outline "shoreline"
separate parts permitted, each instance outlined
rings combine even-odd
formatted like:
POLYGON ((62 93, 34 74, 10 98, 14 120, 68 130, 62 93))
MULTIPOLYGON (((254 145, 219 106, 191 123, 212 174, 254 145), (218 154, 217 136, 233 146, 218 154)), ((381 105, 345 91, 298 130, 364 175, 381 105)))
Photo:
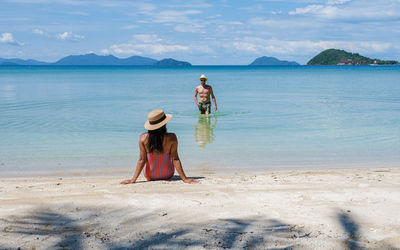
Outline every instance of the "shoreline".
POLYGON ((360 169, 304 171, 277 171, 264 173, 230 174, 213 174, 191 175, 199 180, 200 184, 185 184, 177 178, 170 181, 157 181, 147 182, 142 175, 136 184, 120 185, 121 178, 116 176, 98 177, 49 177, 0 179, 0 246, 7 248, 86 248, 171 248, 184 249, 261 248, 339 249, 354 248, 395 249, 400 246, 400 221, 398 214, 400 207, 400 169, 379 168, 375 169, 360 169))
MULTIPOLYGON (((264 167, 258 166, 250 168, 231 168, 233 169, 219 168, 213 169, 209 166, 199 165, 201 166, 184 169, 187 175, 193 174, 197 175, 202 174, 224 175, 259 174, 267 174, 273 172, 285 172, 289 171, 294 172, 320 171, 343 170, 367 170, 390 169, 400 169, 400 165, 395 163, 375 164, 376 163, 366 164, 361 164, 353 163, 355 164, 319 165, 297 166, 274 166, 264 167)), ((70 170, 62 170, 22 171, 1 171, 0 180, 9 179, 23 179, 27 178, 32 179, 36 178, 57 177, 104 177, 108 176, 113 177, 122 177, 133 174, 135 166, 128 168, 117 168, 112 170, 108 169, 94 170, 80 170, 76 169, 70 170)), ((175 170, 175 176, 178 174, 175 170)))

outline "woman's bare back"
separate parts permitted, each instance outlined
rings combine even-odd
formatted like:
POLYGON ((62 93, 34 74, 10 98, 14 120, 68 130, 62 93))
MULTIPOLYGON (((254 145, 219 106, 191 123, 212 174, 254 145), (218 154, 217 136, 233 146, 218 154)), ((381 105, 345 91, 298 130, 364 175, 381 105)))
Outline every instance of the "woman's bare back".
MULTIPOLYGON (((177 142, 177 138, 175 134, 173 133, 167 133, 164 135, 163 142, 163 152, 152 152, 158 154, 162 153, 166 153, 172 155, 174 152, 174 146, 177 142)), ((150 150, 148 146, 149 134, 147 133, 143 133, 140 138, 140 141, 144 147, 146 151, 146 153, 150 153, 150 150)))

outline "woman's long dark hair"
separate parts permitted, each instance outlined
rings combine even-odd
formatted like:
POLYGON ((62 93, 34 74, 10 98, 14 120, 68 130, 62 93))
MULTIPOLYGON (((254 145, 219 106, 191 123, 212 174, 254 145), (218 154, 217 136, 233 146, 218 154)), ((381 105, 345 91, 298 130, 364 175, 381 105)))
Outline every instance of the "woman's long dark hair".
POLYGON ((148 147, 151 153, 156 152, 162 153, 163 151, 163 140, 164 136, 167 131, 166 125, 163 126, 155 130, 148 130, 149 138, 148 143, 148 147))

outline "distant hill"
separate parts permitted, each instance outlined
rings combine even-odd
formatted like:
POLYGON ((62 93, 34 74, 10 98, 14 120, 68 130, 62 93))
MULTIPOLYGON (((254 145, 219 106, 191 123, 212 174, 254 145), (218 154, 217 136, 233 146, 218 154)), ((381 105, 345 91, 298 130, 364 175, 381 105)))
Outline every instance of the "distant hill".
POLYGON ((358 53, 352 53, 337 49, 330 49, 323 51, 309 61, 306 65, 367 65, 371 64, 382 65, 387 65, 398 64, 398 62, 393 60, 388 61, 377 59, 373 59, 359 55, 358 53))
POLYGON ((117 66, 126 65, 152 65, 158 61, 150 58, 137 56, 133 56, 128 58, 121 59, 116 57, 112 55, 104 56, 98 55, 91 53, 92 54, 80 55, 71 55, 63 58, 52 64, 55 65, 84 65, 88 66, 91 65, 95 66, 102 65, 119 65, 117 66))
POLYGON ((264 56, 256 59, 250 64, 248 65, 253 66, 270 66, 287 65, 287 66, 294 65, 300 65, 296 62, 292 61, 283 61, 278 59, 274 57, 270 57, 264 56))
POLYGON ((18 66, 18 64, 11 62, 2 62, 1 64, 0 62, 0 66, 18 66))
POLYGON ((133 56, 119 60, 123 61, 124 65, 153 65, 158 62, 157 60, 150 58, 138 56, 133 56))
POLYGON ((178 61, 171 58, 167 58, 159 61, 154 64, 154 66, 193 66, 188 62, 182 61, 178 61))
POLYGON ((13 58, 9 59, 0 58, 0 65, 35 65, 48 65, 49 63, 37 61, 38 60, 31 60, 33 59, 25 60, 17 58, 13 58))

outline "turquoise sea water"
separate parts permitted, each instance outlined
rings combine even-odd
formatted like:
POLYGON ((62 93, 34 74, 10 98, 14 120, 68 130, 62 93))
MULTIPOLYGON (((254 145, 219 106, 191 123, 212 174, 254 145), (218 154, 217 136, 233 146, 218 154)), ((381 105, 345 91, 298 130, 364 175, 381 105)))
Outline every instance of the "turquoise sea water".
POLYGON ((250 172, 284 168, 319 169, 336 167, 383 166, 400 167, 400 67, 394 66, 327 66, 263 67, 231 66, 197 66, 184 68, 122 67, 11 67, 0 67, 0 170, 3 174, 11 172, 25 173, 42 171, 91 170, 134 170, 138 154, 138 137, 144 130, 143 125, 150 110, 160 107, 174 116, 168 125, 168 130, 176 133, 179 139, 179 154, 187 172, 250 172), (198 78, 202 73, 207 75, 216 95, 219 111, 210 116, 199 115, 193 99, 194 89, 199 83, 198 78))

